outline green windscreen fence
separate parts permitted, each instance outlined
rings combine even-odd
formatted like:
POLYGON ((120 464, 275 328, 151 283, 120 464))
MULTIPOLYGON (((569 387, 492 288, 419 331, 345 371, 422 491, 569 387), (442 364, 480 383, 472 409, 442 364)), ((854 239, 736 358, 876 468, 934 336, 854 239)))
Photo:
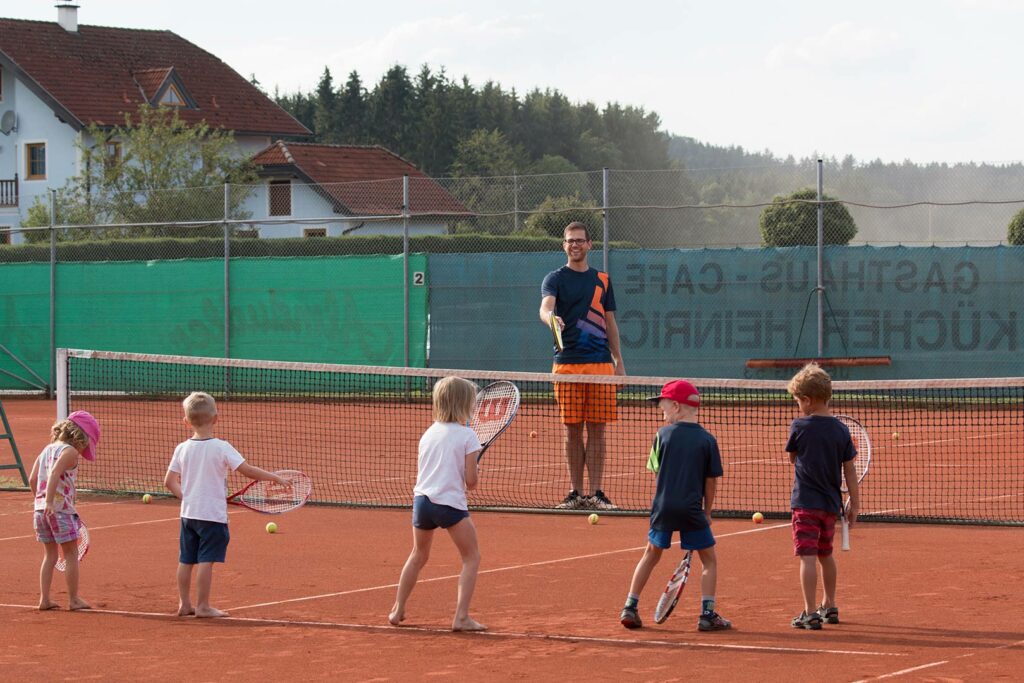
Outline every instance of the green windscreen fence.
MULTIPOLYGON (((230 300, 229 353, 232 357, 374 365, 405 365, 402 256, 338 256, 301 258, 242 258, 230 260, 230 300)), ((220 259, 185 259, 172 261, 59 263, 56 272, 56 346, 103 349, 150 353, 221 357, 225 355, 224 262, 220 259)), ((49 264, 43 263, 0 264, 0 342, 19 360, 44 379, 49 379, 49 264)), ((427 307, 426 256, 410 254, 409 366, 424 366, 426 361, 427 307)), ((0 389, 30 389, 19 377, 31 379, 31 375, 8 354, 0 355, 0 389)))

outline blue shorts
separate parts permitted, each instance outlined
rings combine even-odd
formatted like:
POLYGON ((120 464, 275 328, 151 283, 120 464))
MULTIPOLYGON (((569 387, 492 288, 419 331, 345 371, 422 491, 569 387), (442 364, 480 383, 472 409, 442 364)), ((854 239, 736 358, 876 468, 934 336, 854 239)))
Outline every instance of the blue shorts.
MULTIPOLYGON (((684 550, 702 550, 712 547, 716 544, 711 527, 696 531, 680 531, 680 548, 684 550)), ((662 531, 650 529, 648 536, 649 542, 656 547, 663 549, 670 549, 673 531, 662 531)))
POLYGON ((228 525, 224 523, 210 521, 181 518, 180 528, 179 555, 179 563, 190 565, 202 563, 224 562, 226 558, 226 552, 230 537, 228 525))
POLYGON ((445 529, 453 526, 469 516, 468 511, 434 503, 426 496, 417 494, 414 498, 413 508, 412 523, 415 528, 427 530, 432 530, 439 527, 445 529))

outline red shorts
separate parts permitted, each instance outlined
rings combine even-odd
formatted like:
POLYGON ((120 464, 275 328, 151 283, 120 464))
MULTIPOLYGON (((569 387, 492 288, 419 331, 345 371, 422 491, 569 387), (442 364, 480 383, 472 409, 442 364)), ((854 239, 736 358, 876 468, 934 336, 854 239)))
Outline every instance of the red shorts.
POLYGON ((792 534, 795 556, 808 556, 827 557, 832 555, 837 514, 815 509, 792 509, 792 534))

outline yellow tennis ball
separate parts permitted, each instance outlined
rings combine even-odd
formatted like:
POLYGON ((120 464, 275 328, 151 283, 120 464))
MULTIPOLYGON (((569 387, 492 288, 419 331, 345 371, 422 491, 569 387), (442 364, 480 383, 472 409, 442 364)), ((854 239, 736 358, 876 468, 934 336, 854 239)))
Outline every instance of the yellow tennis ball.
POLYGON ((894 432, 892 436, 894 440, 899 440, 900 437, 899 432, 894 432))
POLYGON ((531 439, 532 438, 536 438, 538 434, 537 433, 536 431, 531 431, 529 435, 531 439))
POLYGON ((763 514, 759 512, 755 512, 752 516, 752 521, 756 524, 760 524, 763 522, 764 518, 763 514))
POLYGON ((589 515, 588 520, 591 525, 596 525, 599 521, 599 515, 595 513, 593 513, 589 515))
POLYGON ((272 534, 276 533, 278 528, 276 522, 269 522, 266 526, 267 533, 272 534))
POLYGON ((147 493, 142 496, 142 501, 144 504, 148 504, 151 502, 152 498, 153 497, 149 494, 147 493))

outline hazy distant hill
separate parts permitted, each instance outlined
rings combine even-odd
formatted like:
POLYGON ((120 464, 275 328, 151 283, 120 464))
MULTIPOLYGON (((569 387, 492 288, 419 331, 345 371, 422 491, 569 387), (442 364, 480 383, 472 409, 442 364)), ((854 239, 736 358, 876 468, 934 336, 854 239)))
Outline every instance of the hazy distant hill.
MULTIPOLYGON (((825 193, 847 202, 859 228, 855 242, 952 244, 1005 242, 1007 226, 1013 215, 1024 207, 1024 164, 997 165, 968 163, 946 164, 885 163, 880 161, 861 162, 850 156, 824 159, 823 176, 825 193)), ((816 159, 778 158, 769 151, 751 152, 737 146, 718 146, 681 136, 671 136, 668 155, 686 168, 704 205, 769 203, 773 197, 816 185, 816 159)), ((746 240, 756 241, 756 228, 747 218, 726 232, 742 234, 746 240)), ((708 222, 714 224, 737 209, 714 209, 723 215, 708 222)))

